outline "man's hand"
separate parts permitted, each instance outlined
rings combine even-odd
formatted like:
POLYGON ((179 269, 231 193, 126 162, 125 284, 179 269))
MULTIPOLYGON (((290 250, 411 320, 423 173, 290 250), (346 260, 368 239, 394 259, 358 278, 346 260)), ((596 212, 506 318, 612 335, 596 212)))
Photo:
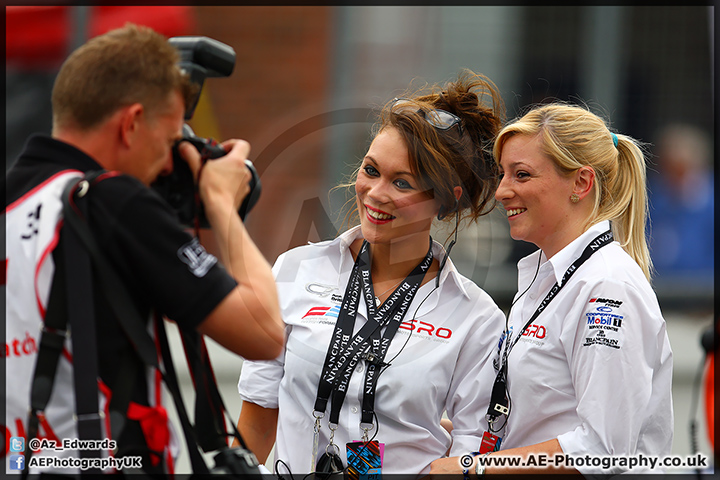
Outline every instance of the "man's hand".
POLYGON ((206 210, 214 210, 222 214, 237 211, 250 190, 249 184, 251 179, 251 174, 245 162, 250 152, 250 144, 242 140, 231 139, 220 144, 228 153, 222 157, 207 161, 201 170, 200 155, 194 147, 186 142, 182 142, 178 147, 179 152, 189 165, 197 182, 199 174, 199 189, 201 198, 206 210))

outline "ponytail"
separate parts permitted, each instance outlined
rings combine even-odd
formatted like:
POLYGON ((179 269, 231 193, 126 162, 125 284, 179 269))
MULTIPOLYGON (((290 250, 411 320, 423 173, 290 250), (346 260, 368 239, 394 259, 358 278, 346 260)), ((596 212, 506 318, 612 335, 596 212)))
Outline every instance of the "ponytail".
POLYGON ((617 135, 618 140, 617 151, 617 168, 607 176, 604 195, 599 199, 597 216, 593 221, 611 220, 614 237, 626 252, 633 258, 643 271, 649 281, 652 273, 652 264, 646 238, 646 226, 648 214, 648 199, 646 183, 646 168, 644 154, 636 141, 629 137, 622 135, 617 135))

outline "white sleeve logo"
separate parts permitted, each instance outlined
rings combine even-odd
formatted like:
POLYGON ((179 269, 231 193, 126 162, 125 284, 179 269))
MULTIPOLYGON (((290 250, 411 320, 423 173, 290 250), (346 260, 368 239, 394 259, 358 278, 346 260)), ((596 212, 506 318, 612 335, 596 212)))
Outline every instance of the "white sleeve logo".
POLYGON ((178 256, 183 262, 187 264, 190 271, 198 278, 205 276, 210 269, 217 261, 216 257, 206 251, 196 237, 192 241, 182 246, 178 251, 178 256))

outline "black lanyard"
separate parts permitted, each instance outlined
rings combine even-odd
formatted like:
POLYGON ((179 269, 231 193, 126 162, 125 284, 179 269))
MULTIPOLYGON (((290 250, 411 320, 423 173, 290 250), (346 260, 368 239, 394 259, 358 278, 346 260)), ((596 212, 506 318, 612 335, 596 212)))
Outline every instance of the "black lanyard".
POLYGON ((350 378, 359 360, 364 357, 368 362, 363 400, 363 423, 372 423, 375 388, 379 372, 391 341, 398 329, 424 277, 432 262, 432 238, 426 256, 405 279, 378 310, 375 305, 375 298, 370 275, 371 260, 368 241, 364 241, 353 268, 326 356, 318 387, 314 410, 314 415, 318 418, 324 414, 329 399, 332 393, 332 403, 330 415, 330 424, 337 424, 341 407, 345 397, 350 378), (354 336, 352 333, 354 328, 361 289, 365 298, 368 314, 368 320, 354 336), (381 335, 380 330, 386 326, 385 332, 381 335))
POLYGON ((506 337, 501 359, 501 365, 493 386, 490 405, 487 412, 486 417, 491 424, 495 422, 500 415, 509 414, 509 404, 506 387, 507 383, 507 369, 508 357, 511 351, 526 330, 546 308, 582 264, 593 254, 601 248, 613 241, 613 231, 609 230, 594 238, 586 247, 579 258, 573 262, 562 277, 560 284, 556 282, 533 314, 515 338, 511 339, 507 327, 504 333, 506 337))

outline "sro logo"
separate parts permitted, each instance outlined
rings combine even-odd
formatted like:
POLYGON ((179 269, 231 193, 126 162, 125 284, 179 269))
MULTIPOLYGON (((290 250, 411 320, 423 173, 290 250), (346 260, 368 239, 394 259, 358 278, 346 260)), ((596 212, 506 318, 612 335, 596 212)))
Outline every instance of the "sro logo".
POLYGON ((425 322, 413 319, 401 323, 400 328, 412 331, 415 333, 425 333, 430 336, 435 336, 439 338, 448 339, 452 336, 452 330, 442 327, 436 329, 433 325, 425 322))
POLYGON ((546 334, 546 330, 544 326, 532 324, 523 332, 522 336, 531 336, 536 338, 541 339, 545 338, 546 334))

